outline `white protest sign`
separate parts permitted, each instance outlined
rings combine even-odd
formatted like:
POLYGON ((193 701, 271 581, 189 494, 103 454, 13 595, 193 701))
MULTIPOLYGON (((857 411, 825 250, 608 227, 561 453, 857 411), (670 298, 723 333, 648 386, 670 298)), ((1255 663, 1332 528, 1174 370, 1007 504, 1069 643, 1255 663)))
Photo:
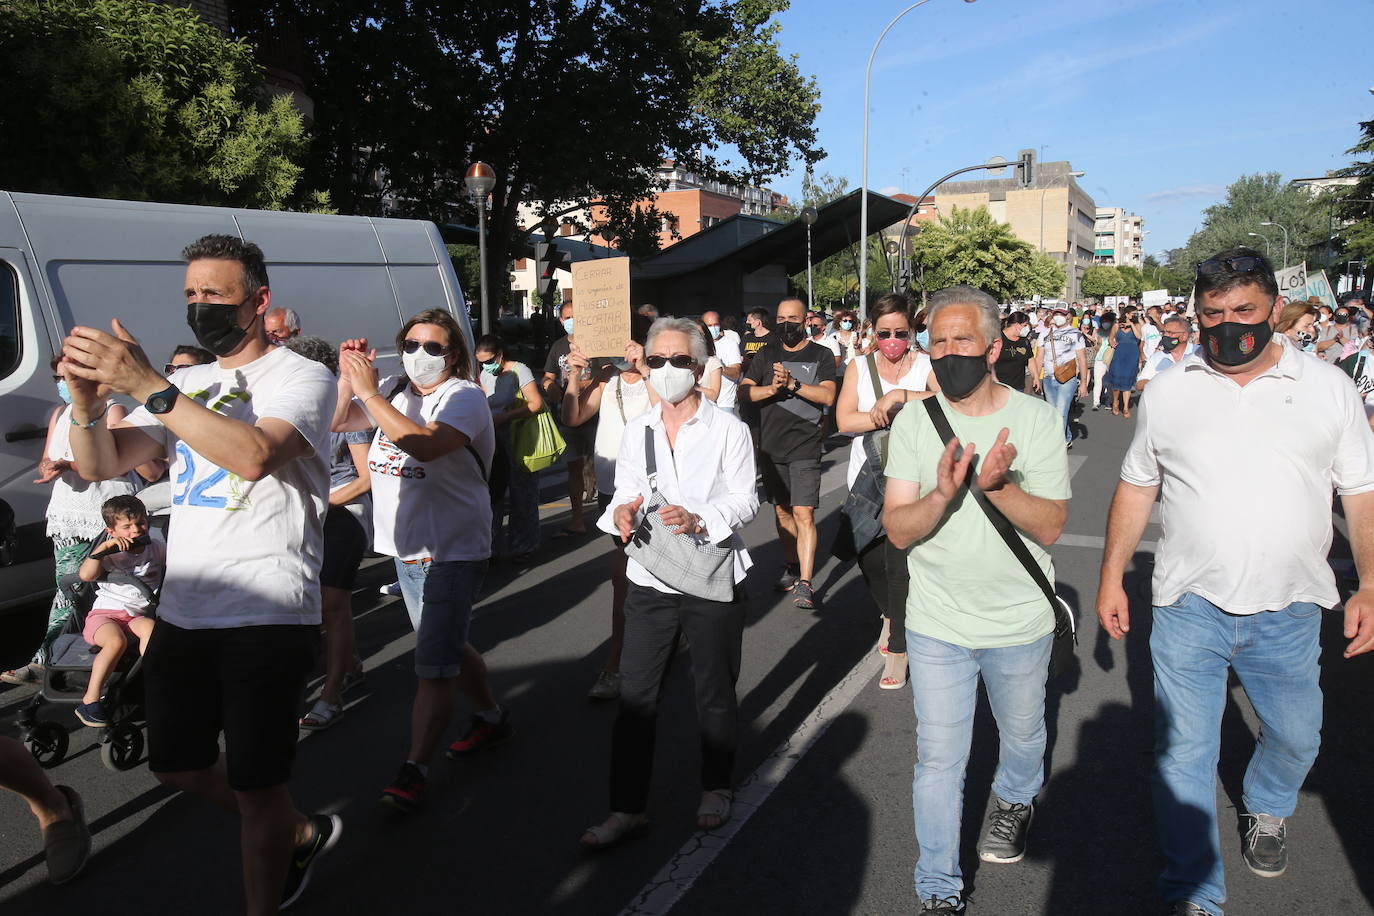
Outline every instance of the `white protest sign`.
POLYGON ((1159 289, 1155 290, 1147 290, 1142 293, 1142 303, 1147 308, 1158 305, 1162 306, 1167 304, 1170 297, 1167 289, 1159 289))
POLYGON ((1324 270, 1320 270, 1308 276, 1307 281, 1306 293, 1309 298, 1314 296, 1322 300, 1322 303, 1330 307, 1334 310, 1338 303, 1324 270))
POLYGON ((1308 295, 1307 288, 1308 280, 1305 262, 1275 272, 1275 277, 1278 288, 1278 294, 1284 297, 1290 301, 1306 299, 1308 295))

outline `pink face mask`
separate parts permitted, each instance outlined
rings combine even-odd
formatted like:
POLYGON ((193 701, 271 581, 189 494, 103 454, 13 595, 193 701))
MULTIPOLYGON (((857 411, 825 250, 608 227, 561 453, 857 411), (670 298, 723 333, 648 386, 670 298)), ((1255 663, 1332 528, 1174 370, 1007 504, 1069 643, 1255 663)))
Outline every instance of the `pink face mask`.
POLYGON ((882 339, 877 342, 877 346, 884 356, 891 360, 897 360, 908 350, 909 344, 909 340, 891 337, 890 338, 882 339))

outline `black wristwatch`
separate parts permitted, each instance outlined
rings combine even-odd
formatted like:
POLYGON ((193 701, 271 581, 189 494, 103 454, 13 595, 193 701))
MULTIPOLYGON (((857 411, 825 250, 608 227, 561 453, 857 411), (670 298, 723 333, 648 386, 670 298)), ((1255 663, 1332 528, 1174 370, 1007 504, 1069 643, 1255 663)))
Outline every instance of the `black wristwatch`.
POLYGON ((799 380, 794 378, 790 390, 791 393, 795 395, 795 394, 799 393, 802 387, 802 382, 799 380))
POLYGON ((154 393, 145 400, 144 405, 151 414, 165 414, 171 410, 180 392, 176 385, 170 385, 165 389, 154 393))

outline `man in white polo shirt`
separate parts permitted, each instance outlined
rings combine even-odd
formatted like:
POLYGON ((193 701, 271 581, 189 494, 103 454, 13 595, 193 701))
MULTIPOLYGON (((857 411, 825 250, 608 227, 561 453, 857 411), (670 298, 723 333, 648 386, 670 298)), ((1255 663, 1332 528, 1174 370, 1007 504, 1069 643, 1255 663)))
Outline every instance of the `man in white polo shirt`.
POLYGON ((1192 344, 1192 327, 1188 319, 1181 315, 1174 315, 1164 319, 1161 326, 1163 331, 1158 347, 1153 355, 1145 361, 1137 377, 1136 389, 1143 391, 1146 385, 1161 372, 1181 363, 1189 356, 1197 352, 1196 346, 1192 344))
POLYGON ((1149 383, 1110 512, 1097 603, 1099 621, 1118 640, 1130 629, 1129 602, 1121 581, 1162 487, 1162 536, 1154 567, 1152 650, 1155 698, 1154 807, 1166 864, 1159 886, 1172 914, 1221 914, 1226 892, 1216 812, 1216 767, 1229 669, 1235 672, 1262 724, 1244 781, 1243 858, 1252 871, 1267 878, 1282 875, 1287 863, 1285 823, 1318 750, 1322 705, 1318 666, 1321 611, 1341 601, 1326 556, 1332 540, 1331 492, 1340 494, 1363 587, 1345 603, 1346 659, 1374 648, 1374 546, 1367 534, 1374 521, 1374 439, 1354 388, 1341 371, 1305 356, 1272 329, 1280 313, 1273 269, 1255 250, 1237 247, 1201 263, 1194 281, 1202 351, 1149 383))

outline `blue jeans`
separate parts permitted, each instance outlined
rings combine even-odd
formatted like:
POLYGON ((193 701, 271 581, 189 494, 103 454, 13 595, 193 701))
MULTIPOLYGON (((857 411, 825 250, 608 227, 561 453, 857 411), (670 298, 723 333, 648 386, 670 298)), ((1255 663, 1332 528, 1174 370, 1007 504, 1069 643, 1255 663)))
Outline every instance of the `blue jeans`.
POLYGON ((970 751, 979 677, 983 679, 1000 736, 999 760, 992 788, 998 797, 1010 803, 1029 804, 1043 785, 1046 742, 1044 702, 1052 633, 1024 646, 973 650, 927 637, 907 629, 908 659, 917 727, 917 756, 913 784, 914 821, 920 856, 915 868, 915 885, 919 898, 961 896, 964 882, 958 861, 965 775, 970 751))
POLYGON ((435 562, 429 559, 406 561, 397 558, 395 562, 400 587, 413 627, 417 633, 414 666, 417 677, 431 679, 457 677, 460 673, 473 606, 485 575, 487 560, 435 562))
POLYGON ((1080 381, 1077 376, 1064 383, 1060 383, 1054 378, 1053 373, 1049 372, 1042 381, 1045 399, 1057 409, 1063 419, 1066 442, 1071 442, 1073 438, 1072 430, 1069 424, 1069 416, 1071 407, 1078 392, 1080 381))
POLYGON ((1312 603, 1295 603, 1282 610, 1231 616, 1203 598, 1187 592, 1174 605, 1153 608, 1152 651, 1155 699, 1155 763, 1153 791, 1156 820, 1167 864, 1159 883, 1164 901, 1188 900, 1218 915, 1225 898, 1224 873, 1215 806, 1216 772, 1220 750, 1220 727, 1227 699, 1228 667, 1234 670, 1261 722, 1258 740, 1243 781, 1243 802, 1248 812, 1288 818, 1294 811, 1299 790, 1317 755, 1323 711, 1318 669, 1321 609, 1312 603))

